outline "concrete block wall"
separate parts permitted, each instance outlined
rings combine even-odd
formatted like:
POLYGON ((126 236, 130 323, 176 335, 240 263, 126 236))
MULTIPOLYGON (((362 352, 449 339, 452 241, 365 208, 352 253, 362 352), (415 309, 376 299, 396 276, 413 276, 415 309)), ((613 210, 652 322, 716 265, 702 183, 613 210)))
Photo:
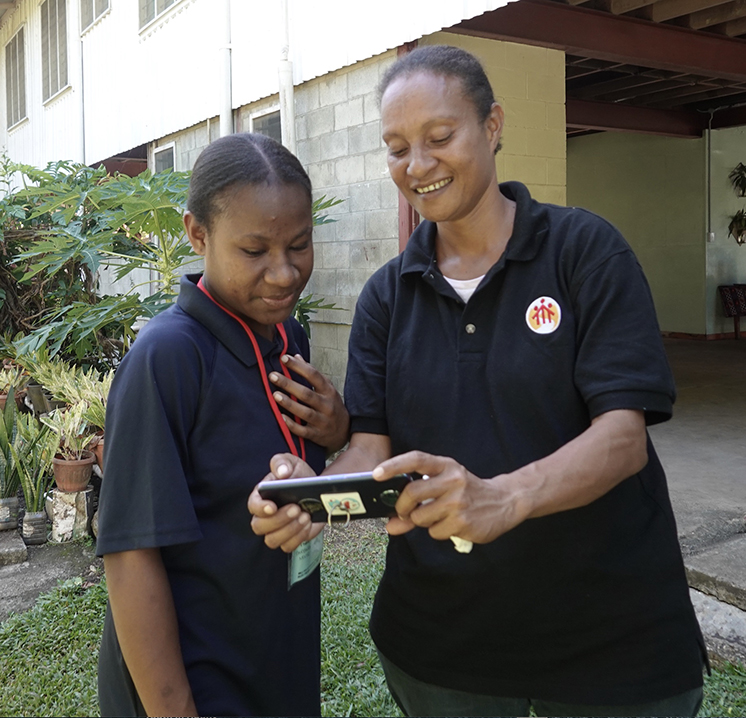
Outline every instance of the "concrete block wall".
POLYGON ((535 199, 562 205, 566 204, 566 130, 565 107, 565 57, 562 51, 442 32, 421 39, 420 44, 447 44, 460 47, 476 55, 482 61, 495 93, 505 112, 505 125, 502 138, 503 149, 495 156, 499 181, 518 180, 526 184, 535 199))
POLYGON ((335 222, 316 227, 314 236, 316 266, 307 290, 335 304, 339 309, 321 311, 313 317, 311 324, 312 359, 317 368, 329 376, 338 388, 342 388, 346 368, 347 346, 355 302, 364 284, 373 272, 398 253, 398 191, 389 177, 385 149, 381 139, 380 117, 376 91, 382 73, 396 58, 392 51, 303 84, 295 89, 296 134, 297 154, 310 176, 316 198, 323 195, 344 201, 326 212, 335 222))

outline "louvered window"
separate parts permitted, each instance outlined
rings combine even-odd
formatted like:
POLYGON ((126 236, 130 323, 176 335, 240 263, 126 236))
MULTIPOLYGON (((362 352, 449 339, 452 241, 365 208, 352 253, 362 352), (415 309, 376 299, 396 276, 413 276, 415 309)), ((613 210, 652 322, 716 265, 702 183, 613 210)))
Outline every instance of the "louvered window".
POLYGON ((102 15, 109 9, 109 0, 81 0, 81 32, 91 25, 102 15))
POLYGON ((139 0, 139 16, 140 28, 142 28, 164 12, 172 5, 174 4, 175 0, 139 0))
POLYGON ((41 4, 42 48, 42 82, 43 100, 45 101, 57 93, 68 84, 67 47, 66 0, 46 0, 41 4))
POLYGON ((252 118, 252 132, 265 135, 270 137, 278 142, 282 141, 281 123, 280 112, 276 111, 263 115, 252 118))
POLYGON ((5 47, 7 126, 12 127, 26 117, 26 96, 24 30, 22 27, 5 47))
POLYGON ((173 170, 175 166, 174 159, 174 144, 166 147, 158 149, 154 151, 154 171, 157 173, 169 170, 173 170))

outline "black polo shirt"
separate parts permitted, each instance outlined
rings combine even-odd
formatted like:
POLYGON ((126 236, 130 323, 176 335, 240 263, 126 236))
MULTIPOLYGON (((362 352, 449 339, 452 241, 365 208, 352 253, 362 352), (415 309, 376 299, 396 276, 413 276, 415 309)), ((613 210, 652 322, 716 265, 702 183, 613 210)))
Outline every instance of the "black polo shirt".
MULTIPOLYGON (((200 715, 320 715, 319 644, 319 571, 288 590, 288 555, 268 548, 251 530, 247 501, 254 485, 266 475, 271 455, 289 450, 270 408, 251 343, 242 328, 196 287, 197 276, 183 278, 177 305, 156 317, 142 330, 117 372, 108 403, 105 477, 102 486, 97 554, 159 546, 173 593, 185 666, 200 715)), ((116 641, 104 644, 112 656, 102 658, 101 695, 119 695, 128 682, 127 671, 116 662, 116 641)), ((268 371, 280 371, 281 339, 272 342, 256 336, 268 371)), ((309 356, 308 338, 295 320, 285 322, 291 352, 309 356)), ((324 467, 324 449, 306 441, 308 463, 319 473, 324 467)))
MULTIPOLYGON (((389 435, 394 455, 414 449, 452 457, 483 478, 509 472, 552 453, 587 429, 593 417, 614 409, 642 409, 649 424, 670 418, 675 388, 660 338, 649 288, 631 250, 614 226, 587 211, 536 203, 520 183, 504 183, 500 191, 517 202, 515 225, 504 256, 490 269, 466 305, 439 272, 434 252, 435 224, 425 221, 415 230, 404 253, 375 273, 360 295, 352 328, 345 395, 354 431, 389 435)), ((371 633, 380 650, 407 673, 425 682, 477 693, 603 704, 640 702, 670 696, 701 685, 702 641, 690 601, 663 470, 649 442, 649 465, 588 506, 528 521, 487 545, 476 545, 470 554, 458 554, 450 541, 433 541, 423 528, 390 539, 386 567, 371 618, 371 633)))

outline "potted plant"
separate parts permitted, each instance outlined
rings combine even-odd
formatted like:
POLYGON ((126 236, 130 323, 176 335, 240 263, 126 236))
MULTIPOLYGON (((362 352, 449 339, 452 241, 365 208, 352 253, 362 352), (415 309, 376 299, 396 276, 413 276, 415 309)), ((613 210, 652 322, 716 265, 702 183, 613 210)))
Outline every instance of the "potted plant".
POLYGON ((22 369, 15 367, 2 367, 0 370, 0 411, 4 408, 11 390, 14 390, 16 397, 24 382, 23 380, 22 369))
POLYGON ((741 209, 734 215, 728 218, 731 220, 729 226, 729 235, 733 236, 736 241, 739 245, 746 243, 746 210, 741 209))
POLYGON ((18 429, 21 439, 19 447, 11 445, 10 449, 13 460, 18 469, 25 505, 22 527, 22 537, 26 544, 34 545, 43 543, 47 541, 46 513, 43 509, 45 496, 51 484, 52 478, 50 474, 51 463, 58 446, 58 437, 47 427, 41 426, 32 415, 18 415, 18 429))
POLYGON ((729 178, 734 189, 738 197, 746 197, 746 165, 739 162, 737 166, 729 173, 729 178))
POLYGON ((19 504, 18 493, 20 482, 18 468, 11 453, 11 447, 15 446, 19 450, 19 434, 17 424, 17 408, 15 403, 14 389, 12 385, 8 394, 9 400, 0 413, 0 530, 16 529, 17 525, 19 504))
POLYGON ((86 431, 88 423, 84 417, 88 405, 82 401, 65 410, 58 409, 46 416, 41 417, 41 421, 55 433, 58 439, 58 448, 52 462, 55 481, 58 489, 64 492, 77 492, 86 490, 91 476, 95 456, 89 449, 93 436, 86 431))
POLYGON ((103 469, 103 440, 106 412, 106 403, 114 376, 114 370, 100 374, 94 367, 85 372, 82 368, 70 365, 58 358, 50 359, 43 349, 32 357, 26 357, 19 359, 38 382, 42 384, 54 399, 72 405, 82 402, 86 405, 83 417, 94 431, 95 435, 88 447, 96 456, 97 463, 103 469))

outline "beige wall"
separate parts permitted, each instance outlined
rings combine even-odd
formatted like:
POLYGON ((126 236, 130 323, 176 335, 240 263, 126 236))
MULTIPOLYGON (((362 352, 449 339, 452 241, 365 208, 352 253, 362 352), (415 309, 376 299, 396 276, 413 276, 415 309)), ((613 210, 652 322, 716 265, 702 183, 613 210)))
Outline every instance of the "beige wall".
MULTIPOLYGON (((741 209, 746 209, 746 198, 737 197, 727 176, 739 162, 746 164, 746 127, 712 131, 711 160, 711 225, 715 235, 714 242, 707 244, 706 291, 707 319, 708 333, 733 333, 733 320, 724 318, 717 288, 718 284, 746 283, 746 245, 739 246, 728 232, 729 217, 741 209)), ((742 319, 742 326, 746 329, 746 320, 742 319)))
POLYGON ((616 133, 600 133, 569 139, 567 155, 567 204, 587 208, 605 217, 620 229, 636 253, 651 286, 660 325, 663 331, 702 334, 706 333, 705 235, 705 141, 616 133))
POLYGON ((447 44, 460 47, 476 55, 482 61, 496 95, 505 112, 505 127, 502 140, 503 148, 496 158, 499 180, 518 180, 526 184, 534 197, 540 201, 564 205, 566 200, 565 71, 565 57, 563 52, 549 49, 441 32, 424 38, 420 44, 447 44))

